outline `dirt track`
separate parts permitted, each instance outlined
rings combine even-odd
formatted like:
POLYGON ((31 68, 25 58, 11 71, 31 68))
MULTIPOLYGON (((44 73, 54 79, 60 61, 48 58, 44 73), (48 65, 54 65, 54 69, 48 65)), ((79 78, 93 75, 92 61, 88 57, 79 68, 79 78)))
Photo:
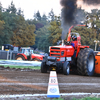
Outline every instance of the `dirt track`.
MULTIPOLYGON (((47 91, 49 78, 49 72, 44 74, 40 72, 40 70, 29 71, 25 71, 17 70, 19 71, 11 70, 0 70, 0 94, 38 94, 42 93, 41 94, 45 93, 46 95, 47 91)), ((60 92, 61 93, 83 92, 88 93, 100 93, 100 76, 94 76, 90 77, 86 76, 72 75, 72 74, 67 76, 60 73, 58 73, 57 76, 58 76, 58 80, 60 92)))

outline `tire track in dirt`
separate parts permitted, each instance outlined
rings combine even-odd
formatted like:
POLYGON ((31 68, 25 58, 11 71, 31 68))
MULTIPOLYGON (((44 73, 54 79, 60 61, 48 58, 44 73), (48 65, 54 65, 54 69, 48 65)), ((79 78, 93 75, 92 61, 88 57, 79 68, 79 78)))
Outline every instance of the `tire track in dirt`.
MULTIPOLYGON (((45 73, 41 73, 41 71, 40 70, 30 71, 22 71, 18 70, 20 71, 10 70, 0 70, 0 91, 1 89, 0 93, 5 94, 5 93, 8 94, 26 94, 47 93, 47 88, 49 80, 49 72, 45 73), (8 86, 14 86, 15 88, 11 87, 8 86), (18 87, 19 88, 18 90, 16 87, 18 87), (21 90, 19 90, 19 89, 21 88, 21 90), (41 89, 42 87, 42 91, 41 89)), ((100 93, 100 76, 91 76, 93 77, 83 76, 75 75, 71 74, 67 76, 62 74, 63 73, 57 73, 58 83, 59 81, 59 87, 60 93, 66 93, 79 92, 94 93, 92 92, 96 93, 100 93)))
POLYGON ((15 86, 9 85, 10 88, 20 90, 22 89, 15 86))
MULTIPOLYGON (((17 81, 16 80, 8 79, 9 78, 3 77, 3 76, 0 76, 0 81, 2 79, 3 82, 7 82, 7 83, 13 83, 17 85, 19 84, 26 87, 33 88, 33 89, 42 90, 42 91, 47 91, 47 88, 41 86, 37 86, 37 85, 31 85, 31 84, 23 84, 23 82, 17 81), (22 84, 21 83, 22 83, 22 84)), ((10 86, 8 85, 8 86, 10 86)))

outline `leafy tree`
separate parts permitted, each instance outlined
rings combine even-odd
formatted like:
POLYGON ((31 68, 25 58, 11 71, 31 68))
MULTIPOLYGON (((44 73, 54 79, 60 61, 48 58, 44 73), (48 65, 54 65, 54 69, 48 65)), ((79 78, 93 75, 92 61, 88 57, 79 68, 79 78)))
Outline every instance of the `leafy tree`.
POLYGON ((0 20, 0 45, 2 45, 4 40, 3 40, 5 36, 3 33, 4 27, 5 22, 0 20))
POLYGON ((41 23, 37 23, 36 26, 36 30, 38 30, 38 29, 43 27, 44 25, 41 23))
MULTIPOLYGON (((30 46, 35 44, 35 33, 34 35, 35 29, 35 25, 33 24, 28 24, 26 20, 25 22, 24 16, 23 18, 21 10, 20 8, 18 13, 17 14, 17 9, 16 9, 14 4, 13 3, 12 1, 11 4, 7 10, 2 12, 0 9, 0 45, 7 44, 12 44, 18 46, 30 46)), ((1 5, 0 8, 1 10, 1 5)))
POLYGON ((35 44, 35 34, 34 33, 35 29, 35 25, 30 25, 24 21, 26 20, 22 19, 24 18, 20 16, 20 18, 15 21, 19 23, 16 23, 17 28, 15 28, 17 29, 13 31, 14 33, 13 37, 12 38, 12 44, 15 44, 17 46, 30 46, 35 44))
POLYGON ((13 34, 12 29, 13 28, 9 26, 12 25, 10 23, 11 19, 12 19, 10 14, 7 12, 1 12, 0 15, 0 20, 4 21, 5 25, 4 23, 4 29, 2 30, 3 36, 1 37, 2 43, 1 41, 1 46, 3 44, 7 44, 11 42, 11 40, 10 39, 13 34))
POLYGON ((14 2, 12 1, 10 6, 8 7, 7 12, 16 14, 17 10, 15 7, 16 6, 12 3, 14 2))
POLYGON ((23 10, 22 12, 21 8, 19 8, 17 14, 17 15, 22 16, 24 17, 23 10))
POLYGON ((44 14, 43 13, 42 20, 46 22, 47 20, 47 16, 44 14))
POLYGON ((40 29, 40 28, 44 27, 44 26, 49 24, 47 16, 44 14, 42 15, 44 16, 41 16, 39 11, 36 12, 38 13, 34 13, 34 19, 32 20, 28 20, 26 21, 30 24, 34 24, 36 26, 36 30, 40 29))
POLYGON ((51 11, 49 13, 48 17, 50 21, 54 21, 55 17, 55 15, 53 9, 51 9, 51 11))
POLYGON ((37 48, 40 50, 42 50, 48 53, 49 49, 49 47, 51 44, 48 39, 48 38, 50 34, 48 28, 48 26, 45 26, 36 31, 36 35, 37 43, 37 48))
POLYGON ((61 23, 59 19, 60 18, 56 16, 55 20, 56 19, 57 20, 51 21, 50 26, 49 28, 48 28, 50 32, 49 41, 53 44, 57 44, 57 42, 60 38, 61 41, 61 35, 62 31, 61 27, 61 23))
POLYGON ((48 25, 49 24, 47 16, 44 14, 43 15, 41 19, 41 23, 44 25, 48 25))
POLYGON ((13 0, 11 3, 10 9, 11 13, 12 13, 16 14, 17 8, 16 10, 14 3, 13 5, 13 0))
POLYGON ((38 21, 36 21, 36 19, 31 20, 33 19, 30 19, 26 20, 27 23, 31 25, 32 23, 33 25, 34 23, 35 27, 38 21))
POLYGON ((3 34, 2 30, 3 32, 5 22, 0 20, 0 32, 1 36, 3 34))
POLYGON ((91 13, 87 13, 87 15, 86 15, 86 22, 85 23, 87 24, 88 27, 91 30, 90 37, 91 35, 93 36, 90 38, 91 41, 91 38, 93 39, 91 44, 90 44, 92 48, 94 48, 94 40, 100 40, 100 28, 99 28, 100 27, 100 21, 99 21, 99 18, 100 18, 100 10, 97 9, 93 9, 91 13), (92 35, 93 34, 93 35, 92 35))
POLYGON ((1 2, 0 3, 0 11, 4 10, 3 9, 1 2))
POLYGON ((39 11, 36 11, 38 12, 34 14, 34 18, 38 21, 41 21, 41 16, 39 11))

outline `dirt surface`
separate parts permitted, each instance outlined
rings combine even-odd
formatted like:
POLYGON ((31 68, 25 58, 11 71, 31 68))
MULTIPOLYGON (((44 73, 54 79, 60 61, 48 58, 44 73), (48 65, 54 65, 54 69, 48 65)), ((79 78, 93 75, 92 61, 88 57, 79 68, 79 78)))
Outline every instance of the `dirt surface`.
MULTIPOLYGON (((41 73, 40 70, 27 70, 29 71, 23 70, 9 70, 5 69, 7 70, 0 70, 0 95, 6 95, 23 94, 45 94, 47 93, 49 78, 49 72, 47 73, 41 73)), ((67 76, 62 74, 63 73, 57 73, 57 75, 59 86, 60 93, 77 93, 79 92, 84 93, 82 92, 87 93, 100 93, 100 76, 98 75, 96 75, 91 77, 87 76, 83 76, 75 75, 71 74, 67 76)))

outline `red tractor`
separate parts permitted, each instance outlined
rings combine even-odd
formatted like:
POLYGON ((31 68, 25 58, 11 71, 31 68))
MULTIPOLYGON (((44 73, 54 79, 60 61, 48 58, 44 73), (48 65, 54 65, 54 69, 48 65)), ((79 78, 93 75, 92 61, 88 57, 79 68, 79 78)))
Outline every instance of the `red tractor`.
POLYGON ((27 60, 38 61, 42 61, 44 56, 43 55, 35 54, 34 54, 32 49, 28 48, 24 47, 26 48, 20 48, 20 53, 17 54, 16 59, 17 60, 27 60))
MULTIPOLYGON (((49 56, 45 56, 41 64, 41 71, 42 73, 46 73, 49 69, 50 72, 50 70, 54 70, 58 72, 61 71, 63 72, 63 74, 67 75, 74 69, 76 69, 78 74, 83 75, 92 76, 94 74, 95 66, 95 59, 94 52, 93 50, 88 47, 90 46, 82 46, 81 43, 81 38, 79 34, 80 33, 76 33, 72 32, 71 34, 71 29, 75 26, 72 26, 69 30, 68 38, 66 42, 65 43, 64 45, 64 40, 62 40, 62 45, 56 46, 51 46, 50 48, 50 52, 49 56)), ((79 26, 85 26, 83 25, 76 25, 79 26)))

